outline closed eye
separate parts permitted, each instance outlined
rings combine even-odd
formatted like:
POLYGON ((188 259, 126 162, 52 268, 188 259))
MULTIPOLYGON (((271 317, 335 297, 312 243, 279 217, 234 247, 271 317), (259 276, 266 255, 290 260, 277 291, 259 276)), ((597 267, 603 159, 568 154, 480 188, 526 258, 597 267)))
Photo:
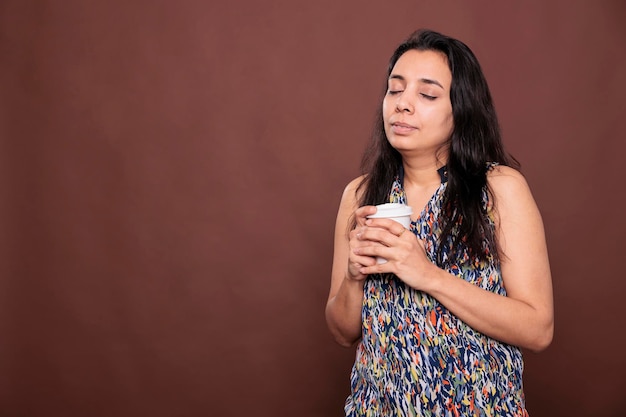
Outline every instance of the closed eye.
POLYGON ((402 90, 388 90, 388 94, 391 95, 395 95, 400 93, 404 91, 402 90))
POLYGON ((421 93, 421 96, 428 100, 432 101, 436 99, 438 97, 434 96, 433 96, 421 93))

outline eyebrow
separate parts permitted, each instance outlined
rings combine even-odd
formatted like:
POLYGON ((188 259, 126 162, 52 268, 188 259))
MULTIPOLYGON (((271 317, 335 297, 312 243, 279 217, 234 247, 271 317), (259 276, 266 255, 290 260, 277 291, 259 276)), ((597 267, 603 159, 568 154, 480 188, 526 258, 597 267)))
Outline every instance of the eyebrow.
MULTIPOLYGON (((425 78, 421 78, 417 81, 427 84, 436 85, 443 89, 445 88, 438 81, 431 79, 425 78)), ((397 79, 401 81, 406 81, 405 77, 401 75, 393 74, 391 74, 389 78, 390 79, 397 79)))

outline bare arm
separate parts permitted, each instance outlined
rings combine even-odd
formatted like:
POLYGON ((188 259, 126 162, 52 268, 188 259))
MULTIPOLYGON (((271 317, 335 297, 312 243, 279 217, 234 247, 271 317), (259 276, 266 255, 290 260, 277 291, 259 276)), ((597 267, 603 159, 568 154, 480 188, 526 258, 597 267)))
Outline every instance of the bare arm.
POLYGON ((488 180, 495 197, 497 214, 496 229, 502 253, 502 275, 507 293, 506 297, 482 289, 472 284, 457 278, 428 261, 421 242, 409 234, 397 235, 396 226, 382 219, 368 222, 373 228, 362 234, 360 238, 383 243, 387 248, 376 245, 364 246, 355 249, 359 254, 379 255, 389 259, 389 263, 360 269, 362 273, 392 272, 409 285, 432 295, 454 314, 473 328, 496 339, 535 351, 545 349, 551 342, 553 334, 553 302, 551 276, 543 225, 539 211, 523 176, 512 168, 497 167, 488 174, 488 180))
MULTIPOLYGON (((356 189, 362 178, 356 178, 344 190, 336 221, 334 243, 334 251, 330 291, 326 309, 326 318, 329 329, 338 343, 346 347, 350 346, 361 338, 361 317, 364 282, 366 275, 359 272, 359 268, 364 265, 371 265, 375 264, 375 259, 368 256, 359 256, 351 252, 351 243, 358 244, 355 229, 348 234, 350 218, 357 208, 356 189)), ((374 213, 376 209, 370 206, 358 210, 356 214, 357 225, 363 225, 366 215, 374 213)))

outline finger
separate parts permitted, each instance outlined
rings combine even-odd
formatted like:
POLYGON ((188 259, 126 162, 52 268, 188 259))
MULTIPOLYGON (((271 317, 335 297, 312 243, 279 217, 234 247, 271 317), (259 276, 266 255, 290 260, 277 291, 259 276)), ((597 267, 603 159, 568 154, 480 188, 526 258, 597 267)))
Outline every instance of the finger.
POLYGON ((358 256, 359 262, 366 266, 370 266, 375 264, 375 258, 380 257, 386 259, 392 259, 395 249, 382 245, 367 245, 363 246, 353 248, 354 259, 352 255, 350 258, 356 260, 358 256), (364 258, 369 258, 370 260, 374 260, 374 262, 370 262, 360 261, 364 258))
POLYGON ((400 223, 391 219, 381 218, 379 219, 367 219, 364 225, 371 227, 383 228, 387 230, 396 235, 402 234, 402 229, 406 228, 400 223))
POLYGON ((384 235, 382 234, 388 233, 386 229, 379 229, 371 227, 364 226, 360 227, 358 226, 350 232, 350 242, 349 242, 352 247, 361 246, 374 243, 379 244, 379 243, 376 239, 384 235), (377 230, 382 233, 372 233, 372 230, 377 230))
POLYGON ((386 263, 381 263, 383 264, 375 263, 372 265, 368 266, 364 266, 358 270, 360 274, 367 275, 393 272, 391 269, 392 264, 388 262, 386 263))
POLYGON ((376 261, 374 257, 361 253, 361 248, 356 248, 352 250, 349 259, 350 264, 359 265, 358 267, 374 265, 376 261))
POLYGON ((371 215, 376 213, 377 210, 375 206, 363 206, 357 209, 354 214, 356 219, 357 225, 362 226, 364 225, 366 220, 367 220, 367 216, 371 215))
POLYGON ((349 262, 348 273, 352 278, 357 279, 359 275, 365 276, 359 271, 363 268, 375 265, 376 263, 375 258, 365 256, 361 256, 351 255, 349 262))
POLYGON ((382 245, 387 246, 393 246, 398 243, 399 235, 403 235, 402 229, 406 230, 400 225, 398 223, 396 229, 400 228, 401 230, 397 230, 397 234, 393 231, 385 229, 372 227, 367 227, 355 235, 356 239, 362 241, 376 242, 382 245))

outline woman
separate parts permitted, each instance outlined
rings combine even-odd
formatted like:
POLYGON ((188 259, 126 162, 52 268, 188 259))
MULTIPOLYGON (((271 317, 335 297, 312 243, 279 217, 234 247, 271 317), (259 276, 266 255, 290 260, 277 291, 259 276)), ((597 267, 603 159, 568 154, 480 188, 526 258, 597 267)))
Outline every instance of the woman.
POLYGON ((493 102, 481 68, 471 50, 462 42, 432 31, 417 31, 397 48, 390 61, 387 87, 372 143, 364 158, 364 175, 350 182, 344 192, 337 217, 331 287, 326 310, 327 325, 338 342, 346 347, 358 342, 357 355, 351 376, 351 393, 345 405, 346 416, 526 416, 522 379, 523 364, 521 348, 540 352, 551 343, 553 332, 553 307, 551 277, 541 216, 525 180, 503 148, 493 102), (394 220, 366 218, 376 212, 374 205, 388 202, 406 203, 414 209, 410 232, 394 220), (387 263, 377 263, 376 256, 387 258, 387 263))

